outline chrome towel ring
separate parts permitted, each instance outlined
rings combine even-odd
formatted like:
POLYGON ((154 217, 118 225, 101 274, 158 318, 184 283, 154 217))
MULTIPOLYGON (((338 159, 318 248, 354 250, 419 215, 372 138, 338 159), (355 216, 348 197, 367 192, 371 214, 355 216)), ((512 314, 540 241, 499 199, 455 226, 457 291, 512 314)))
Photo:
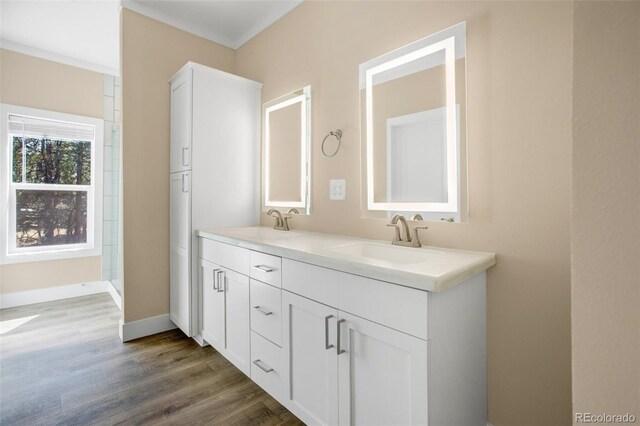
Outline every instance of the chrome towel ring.
POLYGON ((321 149, 322 153, 327 157, 334 157, 338 152, 340 148, 342 135, 342 130, 338 129, 334 131, 330 131, 324 138, 322 142, 321 149), (338 143, 338 144, 335 150, 332 154, 328 154, 325 150, 325 144, 327 140, 327 139, 331 136, 335 137, 338 143))

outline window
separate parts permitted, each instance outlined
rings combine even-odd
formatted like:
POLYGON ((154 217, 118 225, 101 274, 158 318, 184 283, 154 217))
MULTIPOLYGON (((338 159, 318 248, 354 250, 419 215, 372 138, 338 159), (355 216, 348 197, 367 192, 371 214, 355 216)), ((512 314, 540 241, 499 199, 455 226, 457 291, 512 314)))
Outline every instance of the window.
POLYGON ((2 259, 4 263, 44 260, 101 254, 101 246, 102 164, 101 160, 103 129, 102 120, 7 105, 2 105, 2 152, 8 154, 2 156, 2 198, 4 207, 2 213, 2 259))

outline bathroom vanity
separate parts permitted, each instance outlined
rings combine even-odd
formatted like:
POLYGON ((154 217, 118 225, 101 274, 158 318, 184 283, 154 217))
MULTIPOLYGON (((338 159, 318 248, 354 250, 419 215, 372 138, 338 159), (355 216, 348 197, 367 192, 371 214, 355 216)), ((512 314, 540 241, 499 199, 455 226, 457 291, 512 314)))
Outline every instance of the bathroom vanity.
POLYGON ((307 424, 450 425, 487 425, 485 279, 485 270, 495 264, 495 254, 426 247, 420 248, 396 247, 384 242, 298 231, 284 232, 262 227, 199 230, 199 280, 202 297, 202 337, 243 372, 307 424))

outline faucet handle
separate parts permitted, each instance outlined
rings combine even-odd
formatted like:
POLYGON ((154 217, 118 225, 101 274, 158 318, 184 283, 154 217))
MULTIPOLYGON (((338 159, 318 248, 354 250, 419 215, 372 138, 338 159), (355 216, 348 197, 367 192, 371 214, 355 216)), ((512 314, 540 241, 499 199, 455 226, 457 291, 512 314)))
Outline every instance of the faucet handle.
POLYGON ((421 214, 417 213, 418 214, 414 214, 411 219, 413 221, 422 221, 424 220, 421 214))
POLYGON ((400 232, 399 225, 392 223, 388 223, 390 224, 386 224, 386 226, 395 228, 394 240, 392 241, 402 241, 401 235, 400 232))
POLYGON ((428 226, 417 226, 413 228, 413 238, 412 242, 414 247, 421 247, 422 245, 419 238, 418 231, 419 230, 424 230, 428 229, 428 226))

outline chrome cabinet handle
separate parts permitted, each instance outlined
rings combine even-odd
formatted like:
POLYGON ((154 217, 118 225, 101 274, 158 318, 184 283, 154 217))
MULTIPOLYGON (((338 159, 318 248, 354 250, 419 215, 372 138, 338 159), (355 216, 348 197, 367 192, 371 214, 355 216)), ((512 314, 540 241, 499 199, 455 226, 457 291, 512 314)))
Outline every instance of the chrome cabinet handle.
POLYGON ((266 273, 273 272, 275 269, 266 265, 254 265, 252 267, 266 273))
POLYGON ((273 313, 274 312, 268 311, 267 311, 263 309, 259 306, 252 307, 261 313, 266 316, 272 315, 273 313))
POLYGON ((225 281, 226 279, 224 270, 218 270, 220 271, 216 272, 216 276, 218 277, 218 286, 217 291, 220 292, 224 292, 225 290, 225 281), (222 281, 220 281, 220 277, 222 276, 222 281))
POLYGON ((188 166, 189 164, 188 158, 189 157, 185 157, 185 151, 186 153, 189 149, 189 147, 183 147, 182 150, 182 165, 184 166, 188 166), (184 159, 186 158, 186 160, 184 159))
POLYGON ((217 274, 220 269, 218 268, 214 269, 213 270, 213 290, 218 290, 217 283, 217 274))
POLYGON ((345 322, 346 320, 345 319, 341 319, 337 321, 337 354, 339 355, 346 352, 346 350, 342 349, 341 346, 341 323, 345 322))
POLYGON ((253 364, 260 368, 262 370, 266 373, 270 373, 270 372, 274 371, 274 369, 267 366, 263 365, 264 363, 259 359, 257 359, 253 361, 253 364))
POLYGON ((182 175, 182 192, 186 192, 185 193, 189 192, 188 183, 186 183, 186 179, 187 175, 188 174, 184 173, 182 175))
POLYGON ((329 315, 325 317, 325 349, 328 350, 334 347, 334 345, 329 343, 329 330, 328 332, 329 324, 329 320, 334 317, 333 315, 329 315))

